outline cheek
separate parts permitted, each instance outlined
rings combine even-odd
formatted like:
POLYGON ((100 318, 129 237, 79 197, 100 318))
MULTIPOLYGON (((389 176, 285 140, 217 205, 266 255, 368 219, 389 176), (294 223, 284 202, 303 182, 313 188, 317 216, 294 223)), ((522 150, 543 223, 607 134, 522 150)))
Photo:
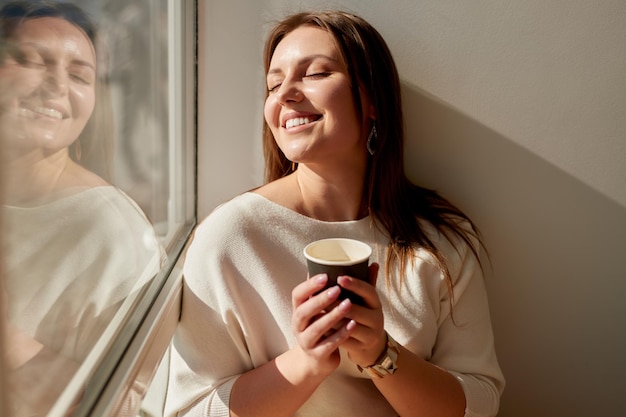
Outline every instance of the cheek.
POLYGON ((356 117, 355 105, 352 96, 352 92, 347 82, 328 84, 325 89, 317 92, 318 103, 320 106, 328 109, 332 109, 332 112, 343 118, 344 122, 346 121, 345 117, 356 117))
POLYGON ((343 127, 352 129, 356 125, 360 126, 361 124, 358 118, 354 102, 352 99, 352 95, 350 91, 340 90, 336 90, 328 96, 329 102, 328 100, 329 106, 332 106, 333 112, 332 112, 343 127))
POLYGON ((2 96, 2 100, 19 99, 30 95, 42 84, 42 72, 30 70, 19 67, 20 68, 9 66, 0 68, 0 93, 2 96))
POLYGON ((275 131, 279 124, 280 112, 280 108, 277 104, 276 100, 272 96, 268 96, 265 102, 264 107, 264 117, 266 122, 272 131, 275 131))
POLYGON ((91 88, 76 88, 72 90, 71 96, 72 112, 76 118, 87 119, 91 116, 95 107, 95 90, 91 88))

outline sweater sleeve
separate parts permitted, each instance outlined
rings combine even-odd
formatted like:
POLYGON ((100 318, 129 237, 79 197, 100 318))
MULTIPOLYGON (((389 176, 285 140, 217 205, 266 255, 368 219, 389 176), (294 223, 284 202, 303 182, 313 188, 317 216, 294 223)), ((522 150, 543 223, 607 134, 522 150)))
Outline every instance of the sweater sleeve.
POLYGON ((447 287, 440 299, 439 328, 435 345, 432 352, 431 362, 449 371, 462 385, 466 398, 466 406, 465 417, 493 417, 498 413, 499 401, 505 382, 496 355, 486 289, 481 266, 476 257, 467 244, 457 242, 455 247, 447 250, 447 259, 454 286, 451 312, 447 287))
POLYGON ((217 230, 213 221, 205 222, 196 229, 193 241, 186 255, 184 274, 181 317, 174 336, 170 368, 171 372, 166 405, 166 416, 229 416, 229 399, 231 389, 239 374, 252 367, 247 353, 241 327, 236 317, 233 290, 228 284, 236 281, 236 270, 222 259, 220 246, 225 242, 216 243, 220 238, 219 224, 217 230))
POLYGON ((217 325, 220 316, 204 304, 185 282, 183 292, 184 302, 180 321, 173 342, 170 363, 170 377, 166 405, 166 416, 205 416, 228 417, 230 391, 239 374, 239 357, 236 345, 231 338, 226 327, 217 325))

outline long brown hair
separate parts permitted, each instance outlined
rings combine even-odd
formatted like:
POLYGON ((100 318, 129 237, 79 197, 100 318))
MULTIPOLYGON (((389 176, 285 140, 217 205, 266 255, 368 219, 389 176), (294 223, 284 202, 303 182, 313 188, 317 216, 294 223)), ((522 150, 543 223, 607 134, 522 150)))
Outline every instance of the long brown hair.
MULTIPOLYGON (((423 248, 432 253, 444 274, 452 303, 452 279, 443 254, 436 246, 424 229, 421 222, 426 221, 430 223, 452 243, 459 238, 467 244, 478 260, 478 253, 473 240, 479 241, 477 231, 470 219, 460 210, 435 191, 415 185, 407 178, 404 166, 404 129, 399 77, 391 52, 380 34, 365 20, 355 15, 339 11, 305 12, 292 15, 279 22, 268 35, 264 51, 264 66, 267 74, 273 53, 280 42, 288 33, 303 25, 315 26, 327 31, 333 36, 345 63, 352 83, 352 94, 358 116, 362 119, 361 90, 367 95, 375 110, 375 119, 377 134, 374 153, 370 158, 365 185, 369 214, 377 226, 388 235, 390 240, 386 262, 385 275, 388 284, 394 267, 399 267, 401 281, 408 262, 415 257, 417 248, 423 248), (469 229, 463 226, 464 221, 470 225, 469 229)), ((266 165, 265 170, 265 179, 268 183, 291 173, 291 163, 277 146, 269 126, 264 123, 263 146, 266 165)))

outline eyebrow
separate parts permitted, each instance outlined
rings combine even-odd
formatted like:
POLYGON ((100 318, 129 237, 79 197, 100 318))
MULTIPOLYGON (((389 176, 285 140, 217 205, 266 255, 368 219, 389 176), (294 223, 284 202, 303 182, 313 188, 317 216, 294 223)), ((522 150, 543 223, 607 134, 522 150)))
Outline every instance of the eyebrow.
MULTIPOLYGON (((317 59, 324 59, 335 63, 339 63, 339 60, 330 56, 322 54, 312 54, 314 55, 309 55, 302 58, 297 61, 296 66, 301 66, 309 63, 317 59)), ((279 74, 283 71, 279 68, 270 68, 267 75, 279 74)))

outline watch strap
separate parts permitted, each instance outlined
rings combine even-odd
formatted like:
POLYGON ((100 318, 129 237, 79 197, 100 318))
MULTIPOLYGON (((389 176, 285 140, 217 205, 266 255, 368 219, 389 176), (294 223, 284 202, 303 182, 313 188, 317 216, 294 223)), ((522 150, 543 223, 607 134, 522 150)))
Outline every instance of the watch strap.
POLYGON ((373 378, 377 379, 384 378, 385 376, 393 374, 397 369, 397 361, 399 353, 399 347, 396 341, 387 333, 387 341, 385 349, 373 364, 364 368, 358 365, 357 366, 360 372, 365 372, 373 378))

